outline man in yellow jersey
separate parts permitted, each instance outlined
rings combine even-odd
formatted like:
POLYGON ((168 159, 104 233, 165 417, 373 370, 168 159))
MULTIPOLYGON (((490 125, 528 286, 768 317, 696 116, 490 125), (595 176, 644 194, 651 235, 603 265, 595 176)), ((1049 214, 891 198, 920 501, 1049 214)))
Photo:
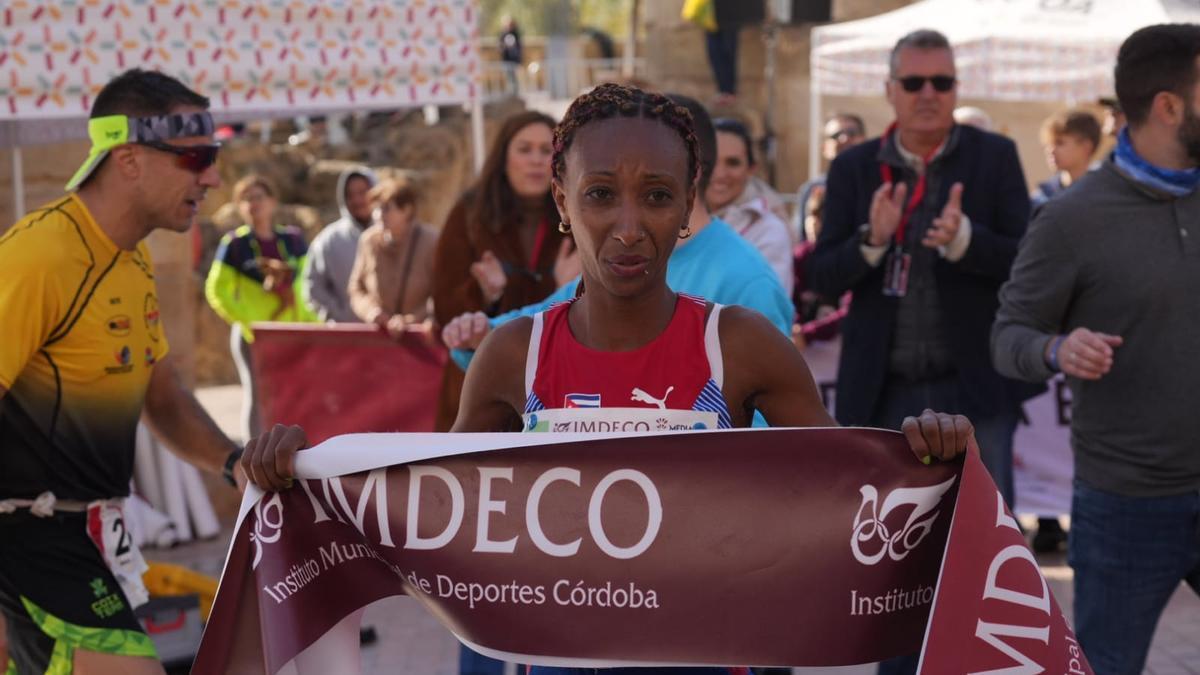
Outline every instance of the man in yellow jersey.
POLYGON ((96 98, 88 125, 93 149, 62 197, 28 214, 0 237, 0 313, 5 323, 0 350, 0 623, 7 624, 8 662, 0 661, 0 671, 23 673, 119 672, 125 675, 162 672, 153 646, 133 615, 133 608, 146 600, 140 576, 145 564, 126 530, 120 502, 129 494, 136 426, 141 415, 184 460, 233 480, 238 449, 218 428, 180 381, 161 324, 152 265, 144 239, 155 229, 187 232, 208 189, 219 186, 209 100, 161 73, 130 70, 107 84, 96 98))

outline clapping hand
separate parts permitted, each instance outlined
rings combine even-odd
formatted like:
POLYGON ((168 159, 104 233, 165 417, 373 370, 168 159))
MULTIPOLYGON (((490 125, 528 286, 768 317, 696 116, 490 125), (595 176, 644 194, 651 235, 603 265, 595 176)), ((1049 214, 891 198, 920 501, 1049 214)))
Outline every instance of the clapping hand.
POLYGON ((869 215, 870 221, 869 226, 868 245, 877 247, 886 245, 898 228, 906 203, 907 187, 904 183, 894 184, 890 182, 884 182, 875 192, 872 199, 869 215))
POLYGON ((485 300, 489 305, 496 302, 501 298, 507 283, 507 278, 500 260, 489 250, 484 252, 479 260, 470 266, 470 273, 478 284, 485 300))
POLYGON ((962 202, 963 184, 957 181, 952 187, 947 201, 939 217, 934 219, 932 225, 926 232, 922 242, 924 246, 931 248, 937 248, 949 245, 957 235, 961 227, 963 217, 962 202))

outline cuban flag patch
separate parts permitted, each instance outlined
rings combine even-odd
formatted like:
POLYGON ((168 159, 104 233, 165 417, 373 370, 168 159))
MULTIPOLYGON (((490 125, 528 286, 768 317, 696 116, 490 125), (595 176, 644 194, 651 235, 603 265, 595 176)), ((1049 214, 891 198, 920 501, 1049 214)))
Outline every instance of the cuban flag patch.
POLYGON ((563 408, 601 408, 601 394, 584 394, 573 393, 565 395, 563 408))

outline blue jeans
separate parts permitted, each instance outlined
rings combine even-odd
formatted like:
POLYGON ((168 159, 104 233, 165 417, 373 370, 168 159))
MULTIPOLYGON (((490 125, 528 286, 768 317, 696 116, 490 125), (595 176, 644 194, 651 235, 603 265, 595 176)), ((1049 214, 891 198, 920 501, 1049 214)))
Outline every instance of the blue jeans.
POLYGON ((1077 480, 1074 484, 1068 558, 1074 572, 1074 612, 1076 635, 1096 675, 1141 674, 1159 617, 1181 581, 1185 581, 1200 594, 1200 491, 1170 497, 1128 497, 1095 489, 1077 480))
POLYGON ((709 62, 719 93, 736 94, 737 74, 738 28, 720 29, 706 33, 706 49, 709 62))
POLYGON ((460 644, 459 675, 504 675, 504 662, 479 654, 460 644))
MULTIPOLYGON (((898 430, 905 416, 918 416, 926 407, 938 412, 958 414, 963 412, 958 395, 958 382, 955 376, 924 381, 903 381, 892 378, 886 385, 871 422, 873 426, 898 430)), ((994 411, 988 416, 970 415, 981 452, 981 458, 1006 502, 1011 507, 1014 494, 1012 460, 1013 439, 1019 419, 1018 410, 994 411)), ((878 668, 878 675, 915 675, 917 668, 919 655, 915 653, 883 661, 878 668)))

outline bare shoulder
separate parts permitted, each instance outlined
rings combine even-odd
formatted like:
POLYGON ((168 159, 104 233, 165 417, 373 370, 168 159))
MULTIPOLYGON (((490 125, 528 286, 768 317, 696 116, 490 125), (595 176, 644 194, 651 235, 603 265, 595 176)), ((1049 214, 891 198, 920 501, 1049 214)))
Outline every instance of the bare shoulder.
POLYGON ((744 410, 747 425, 753 410, 759 410, 771 426, 805 427, 812 426, 835 426, 836 422, 828 415, 805 359, 789 338, 785 336, 764 316, 753 310, 732 305, 721 312, 719 330, 725 377, 723 391, 734 415, 744 410))
POLYGON ((756 346, 775 343, 790 344, 773 324, 762 314, 752 309, 736 305, 722 307, 718 325, 723 351, 736 350, 743 348, 754 351, 756 346))
POLYGON ((502 324, 494 330, 484 339, 471 362, 464 387, 464 396, 470 388, 473 400, 501 400, 519 411, 523 406, 526 359, 534 321, 528 317, 522 317, 502 324))
POLYGON ((532 317, 520 317, 513 320, 505 322, 490 332, 480 346, 476 358, 483 357, 485 351, 491 352, 508 357, 520 356, 522 369, 534 323, 532 317))

